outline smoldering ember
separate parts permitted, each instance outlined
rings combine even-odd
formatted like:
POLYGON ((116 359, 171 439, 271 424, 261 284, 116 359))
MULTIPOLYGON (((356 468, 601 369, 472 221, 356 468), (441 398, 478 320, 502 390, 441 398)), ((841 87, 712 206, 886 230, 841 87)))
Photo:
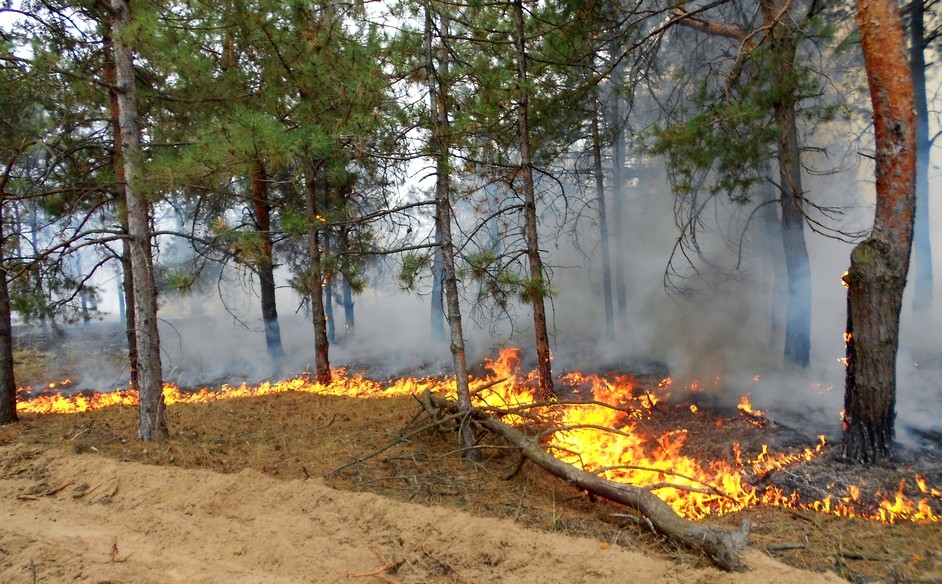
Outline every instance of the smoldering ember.
POLYGON ((934 142, 940 131, 936 54, 942 14, 934 3, 785 1, 671 2, 375 2, 235 0, 227 3, 107 1, 95 4, 7 2, 0 10, 0 486, 1 581, 596 582, 632 571, 645 580, 679 582, 942 581, 942 342, 932 250, 939 236, 934 142))

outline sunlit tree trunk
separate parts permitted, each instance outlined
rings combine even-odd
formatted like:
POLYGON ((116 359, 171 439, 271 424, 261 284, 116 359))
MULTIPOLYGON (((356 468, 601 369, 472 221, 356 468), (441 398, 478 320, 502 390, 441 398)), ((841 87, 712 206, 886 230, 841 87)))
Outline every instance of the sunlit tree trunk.
POLYGON ((260 258, 256 265, 255 270, 259 278, 261 307, 267 352, 270 358, 279 358, 284 356, 277 311, 274 272, 274 255, 271 225, 271 206, 266 169, 262 160, 257 159, 253 162, 252 173, 252 187, 254 216, 260 243, 260 258))
POLYGON ((926 90, 925 33, 925 0, 911 0, 910 55, 915 99, 917 160, 916 179, 916 211, 914 232, 913 283, 913 307, 919 313, 923 313, 931 308, 934 294, 934 278, 933 274, 930 224, 930 207, 929 203, 930 185, 929 178, 931 145, 929 137, 929 120, 926 90))
POLYGON ((532 305, 539 377, 539 393, 542 398, 549 398, 553 393, 553 385, 550 348, 544 299, 548 288, 543 264, 540 253, 530 137, 529 118, 529 98, 523 4, 522 0, 515 0, 513 5, 515 24, 515 42, 517 65, 517 81, 519 93, 517 107, 517 116, 521 171, 523 176, 524 208, 525 224, 524 228, 530 274, 526 298, 532 305))
POLYGON ((325 385, 330 383, 332 378, 329 362, 329 348, 323 290, 323 274, 321 262, 320 235, 320 228, 321 220, 318 215, 317 186, 318 165, 312 159, 305 162, 305 197, 306 211, 310 225, 308 229, 308 255, 310 270, 310 286, 312 315, 315 337, 315 377, 318 382, 325 385))
POLYGON ((877 195, 874 225, 870 237, 856 246, 851 254, 851 266, 843 278, 848 289, 847 356, 842 451, 844 458, 856 462, 873 462, 889 457, 895 439, 896 357, 899 340, 899 318, 911 251, 915 206, 916 141, 914 90, 898 6, 895 0, 857 0, 857 16, 874 114, 876 190, 877 195))
MULTIPOLYGON (((462 411, 471 411, 468 371, 458 290, 451 227, 452 217, 450 199, 450 168, 448 134, 448 106, 442 93, 433 51, 433 18, 430 0, 425 5, 425 24, 426 62, 430 107, 432 114, 432 151, 436 156, 436 225, 440 240, 442 283, 447 309, 445 314, 450 331, 450 346, 456 378, 456 390, 459 407, 462 411)), ((481 457, 480 452, 476 446, 477 438, 469 416, 462 419, 459 432, 466 459, 478 461, 481 457)))
POLYGON ((165 412, 157 317, 157 297, 152 260, 150 216, 149 202, 140 188, 143 156, 140 141, 136 86, 131 51, 121 35, 130 22, 130 8, 127 0, 112 0, 112 27, 118 95, 119 124, 121 129, 121 147, 125 180, 132 276, 134 283, 135 332, 138 352, 140 404, 139 438, 146 441, 162 439, 168 434, 165 412))

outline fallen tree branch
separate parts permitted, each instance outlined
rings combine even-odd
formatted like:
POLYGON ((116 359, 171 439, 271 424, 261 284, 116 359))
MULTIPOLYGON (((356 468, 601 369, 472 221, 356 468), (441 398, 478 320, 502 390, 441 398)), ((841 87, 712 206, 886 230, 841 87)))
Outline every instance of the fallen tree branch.
MULTIPOLYGON (((554 475, 565 480, 590 493, 637 510, 659 532, 689 547, 704 552, 719 568, 730 571, 740 571, 745 569, 741 554, 746 546, 748 522, 738 531, 702 525, 679 516, 668 504, 646 489, 601 478, 592 473, 566 463, 549 454, 536 440, 492 416, 486 414, 477 409, 473 409, 468 413, 483 427, 499 435, 518 448, 527 459, 554 475)), ((458 412, 458 403, 430 395, 431 402, 436 406, 451 412, 458 412)))

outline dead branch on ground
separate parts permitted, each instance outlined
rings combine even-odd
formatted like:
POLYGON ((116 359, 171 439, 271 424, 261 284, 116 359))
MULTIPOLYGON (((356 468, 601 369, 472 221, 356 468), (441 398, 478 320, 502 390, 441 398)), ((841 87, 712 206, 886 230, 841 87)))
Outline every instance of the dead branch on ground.
MULTIPOLYGON (((519 431, 495 417, 476 408, 468 412, 461 412, 462 415, 470 415, 481 426, 500 436, 519 449, 526 458, 552 474, 590 493, 636 510, 660 533, 689 547, 703 552, 720 568, 730 571, 740 571, 746 569, 741 556, 747 542, 748 523, 744 522, 742 528, 738 531, 702 525, 679 516, 670 506, 647 489, 608 480, 559 460, 543 449, 538 440, 519 431)), ((459 411, 457 402, 430 395, 429 400, 437 407, 457 415, 459 411)))

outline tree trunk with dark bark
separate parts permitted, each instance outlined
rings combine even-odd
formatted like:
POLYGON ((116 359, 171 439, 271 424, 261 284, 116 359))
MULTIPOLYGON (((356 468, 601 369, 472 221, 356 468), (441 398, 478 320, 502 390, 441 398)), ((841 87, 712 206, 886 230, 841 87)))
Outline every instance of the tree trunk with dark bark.
POLYGON ((2 230, 5 195, 0 187, 0 424, 12 423, 18 421, 16 406, 16 385, 14 371, 14 365, 12 325, 12 312, 8 284, 8 275, 4 250, 6 237, 2 230))
POLYGON ((123 294, 125 309, 125 334, 128 344, 129 380, 129 387, 136 390, 140 389, 139 374, 139 365, 137 345, 136 330, 134 279, 131 261, 131 248, 126 207, 126 203, 122 200, 117 207, 120 215, 120 221, 125 237, 122 242, 122 254, 120 259, 123 275, 123 284, 121 293, 123 294))
POLYGON ((318 214, 317 186, 318 166, 316 161, 308 159, 305 163, 305 201, 309 224, 308 233, 308 256, 310 268, 310 284, 312 315, 315 337, 315 375, 316 381, 324 385, 330 384, 332 377, 329 362, 329 350, 323 290, 323 272, 321 262, 320 236, 321 224, 318 214))
POLYGON ((524 209, 525 224, 524 228, 529 268, 529 277, 528 288, 525 295, 532 307, 539 377, 539 397, 546 399, 554 394, 554 386, 552 376, 551 355, 544 298, 548 290, 545 271, 540 253, 535 191, 529 127, 529 106, 526 45, 523 4, 521 0, 515 0, 514 5, 515 29, 515 42, 517 65, 517 88, 519 92, 517 107, 517 115, 520 156, 520 165, 523 177, 524 209))
POLYGON ((139 371, 140 415, 139 438, 146 441, 164 439, 168 434, 164 400, 157 317, 157 294, 153 270, 149 202, 139 186, 143 157, 140 139, 135 76, 130 48, 122 38, 122 33, 130 21, 130 9, 128 0, 112 0, 112 27, 118 94, 119 124, 121 131, 121 147, 125 180, 125 194, 127 205, 132 275, 134 283, 135 326, 139 371))
POLYGON ((911 251, 915 209, 916 142, 914 91, 899 9, 895 0, 857 0, 857 13, 873 108, 876 152, 876 210, 873 230, 869 238, 856 246, 851 255, 851 266, 843 278, 848 289, 847 348, 842 456, 849 461, 868 463, 887 458, 891 453, 895 436, 896 356, 899 340, 899 318, 911 251))
POLYGON ((274 255, 271 225, 271 204, 269 194, 267 174, 263 160, 255 159, 252 168, 252 187, 255 224, 260 240, 260 258, 255 268, 259 281, 262 318, 267 351, 270 358, 277 359, 284 356, 277 311, 274 272, 274 255))

